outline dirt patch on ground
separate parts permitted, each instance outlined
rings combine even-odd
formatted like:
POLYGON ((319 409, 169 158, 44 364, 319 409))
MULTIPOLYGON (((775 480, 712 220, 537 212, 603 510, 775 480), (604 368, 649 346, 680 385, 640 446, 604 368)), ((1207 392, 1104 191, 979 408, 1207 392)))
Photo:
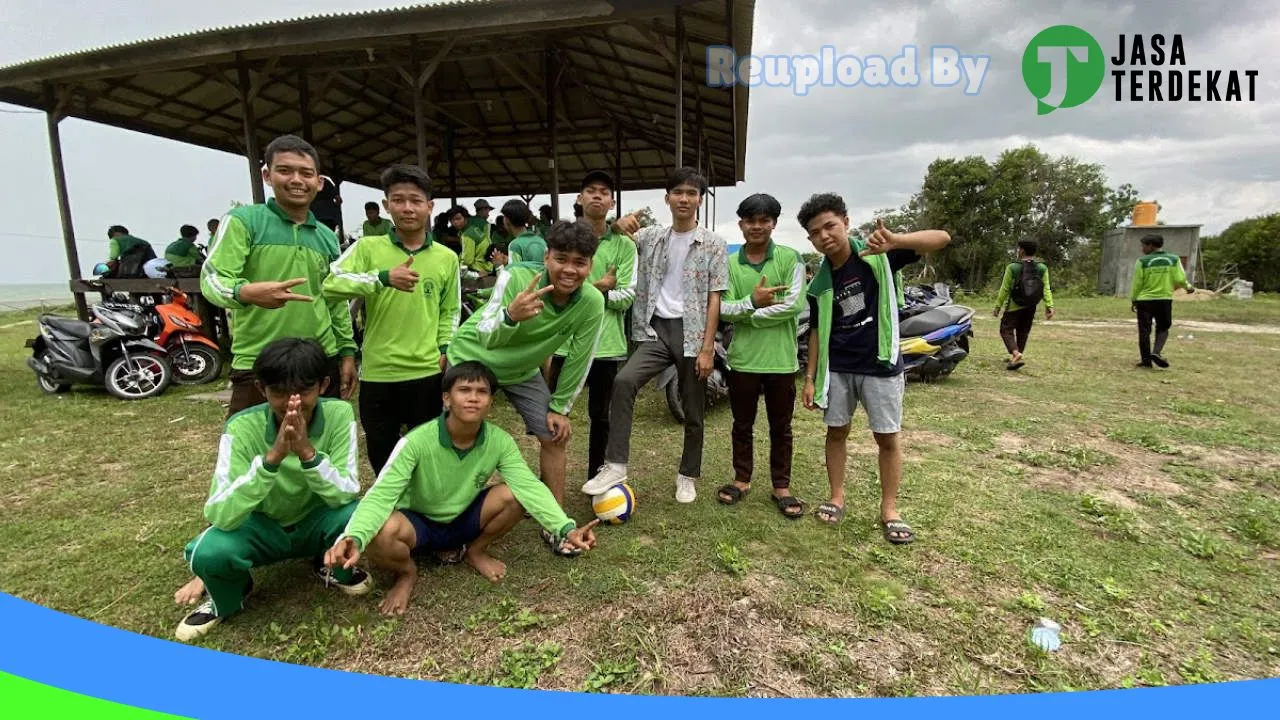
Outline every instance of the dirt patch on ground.
MULTIPOLYGON (((1207 321, 1176 320, 1175 329, 1180 331, 1187 330, 1199 332, 1222 333, 1235 333, 1259 335, 1280 335, 1280 326, 1272 325, 1252 325, 1207 321)), ((1115 321, 1053 321, 1050 325, 1076 328, 1095 329, 1131 329, 1136 327, 1136 321, 1131 322, 1115 321)))
POLYGON ((956 440, 948 435, 927 430, 909 430, 906 434, 911 444, 919 444, 932 445, 940 447, 951 447, 955 444, 956 440))
MULTIPOLYGON (((1123 508, 1133 509, 1139 506, 1134 497, 1144 494, 1175 496, 1184 492, 1184 488, 1171 480, 1161 469, 1168 458, 1144 449, 1096 437, 1072 438, 1079 445, 1113 459, 1112 463, 1079 468, 1026 466, 1026 476, 1031 486, 1083 495, 1092 495, 1123 508)), ((994 440, 1000 454, 1016 459, 1020 451, 1033 451, 1041 449, 1041 444, 1011 433, 1003 433, 994 440)))

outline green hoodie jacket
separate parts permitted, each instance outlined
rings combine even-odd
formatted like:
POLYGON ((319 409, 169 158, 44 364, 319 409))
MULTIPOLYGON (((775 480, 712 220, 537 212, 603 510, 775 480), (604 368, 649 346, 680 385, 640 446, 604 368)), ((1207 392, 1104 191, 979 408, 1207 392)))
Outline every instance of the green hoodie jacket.
POLYGON ((473 218, 461 234, 461 264, 463 268, 470 269, 483 275, 493 271, 493 264, 486 259, 491 242, 489 223, 479 218, 473 218))
MULTIPOLYGON (((627 311, 635 301, 637 247, 628 236, 609 230, 600 240, 586 284, 593 284, 606 274, 610 266, 615 267, 616 286, 605 295, 605 315, 600 339, 595 354, 596 359, 626 358, 629 353, 625 324, 627 311)), ((557 356, 566 357, 568 350, 567 343, 556 352, 557 356)))
POLYGON ((1131 301, 1162 300, 1172 299, 1174 290, 1180 287, 1188 287, 1184 270, 1179 257, 1162 249, 1142 256, 1136 261, 1131 290, 1131 301))
POLYGON ((331 273, 323 283, 326 298, 365 298, 366 328, 362 351, 361 378, 373 382, 399 382, 430 377, 439 373, 439 357, 446 349, 458 327, 461 306, 458 256, 427 236, 426 244, 413 252, 408 251, 393 230, 393 235, 367 236, 354 243, 331 267, 331 273), (390 270, 405 263, 408 257, 413 257, 412 269, 420 276, 414 292, 404 292, 390 286, 390 270))
MULTIPOLYGON (((506 267, 500 272, 490 301, 460 327, 448 349, 448 362, 453 365, 472 360, 484 363, 496 374, 501 385, 519 384, 539 373, 542 363, 560 347, 567 344, 566 360, 550 404, 550 411, 567 415, 584 383, 602 330, 605 307, 604 296, 594 287, 585 283, 563 307, 555 307, 548 293, 544 300, 544 309, 537 315, 517 324, 510 321, 505 309, 542 269, 538 266, 520 265, 506 267)), ((544 274, 538 287, 546 287, 549 281, 544 274)))
POLYGON ((525 263, 531 263, 539 266, 543 265, 547 249, 547 245, 543 237, 532 230, 526 230, 509 242, 508 251, 510 264, 525 263))
POLYGON ((750 263, 745 246, 728 259, 730 287, 721 306, 721 318, 734 326, 733 337, 728 349, 727 365, 730 369, 742 372, 773 374, 795 373, 798 369, 796 332, 798 316, 805 306, 805 265, 798 251, 770 242, 763 262, 757 266, 750 263), (757 309, 751 299, 762 276, 767 286, 789 286, 784 295, 776 304, 757 309))
POLYGON ((229 418, 220 441, 210 493, 204 507, 204 515, 213 526, 226 531, 237 529, 251 513, 261 513, 284 526, 295 525, 321 504, 336 509, 354 500, 359 491, 358 470, 358 434, 354 414, 349 403, 340 400, 321 398, 306 430, 317 455, 305 465, 296 455, 291 454, 278 466, 269 465, 264 458, 276 440, 278 424, 272 408, 265 403, 247 409, 229 418))
POLYGON ((562 538, 577 526, 562 510, 549 490, 527 466, 512 436, 495 425, 485 421, 471 449, 461 450, 455 447, 447 429, 446 415, 414 428, 399 441, 379 477, 360 502, 348 523, 344 536, 354 538, 361 550, 365 549, 394 511, 408 509, 439 523, 449 523, 470 506, 496 471, 516 498, 541 526, 562 538))
MULTIPOLYGON (((899 308, 903 305, 900 274, 893 272, 886 255, 878 254, 861 258, 857 255, 866 247, 865 240, 851 234, 849 238, 852 254, 847 262, 865 262, 870 266, 877 282, 879 293, 877 300, 878 361, 886 366, 897 364, 899 356, 899 308)), ((807 295, 815 300, 818 316, 810 318, 810 327, 818 330, 817 361, 813 376, 815 380, 815 404, 826 409, 829 384, 829 348, 833 318, 833 303, 834 293, 831 261, 825 256, 809 287, 807 295)))
MULTIPOLYGON (((1011 263, 1006 267, 994 307, 1014 311, 1021 310, 1023 307, 1012 301, 1012 289, 1021 273, 1022 261, 1011 263)), ((1042 278, 1045 307, 1050 309, 1054 308, 1054 303, 1047 266, 1043 263, 1036 261, 1036 268, 1042 278)))
POLYGON ((296 225, 272 199, 266 203, 236 208, 223 220, 201 273, 201 293, 209 301, 228 310, 232 336, 233 370, 250 370, 259 352, 271 341, 285 337, 301 337, 317 340, 329 356, 355 354, 350 312, 346 300, 323 298, 322 287, 331 265, 339 256, 337 237, 331 230, 319 223, 310 212, 303 223, 296 225), (312 302, 292 301, 275 310, 240 303, 239 290, 244 284, 262 281, 285 281, 302 277, 307 281, 293 289, 293 293, 311 296, 312 302))

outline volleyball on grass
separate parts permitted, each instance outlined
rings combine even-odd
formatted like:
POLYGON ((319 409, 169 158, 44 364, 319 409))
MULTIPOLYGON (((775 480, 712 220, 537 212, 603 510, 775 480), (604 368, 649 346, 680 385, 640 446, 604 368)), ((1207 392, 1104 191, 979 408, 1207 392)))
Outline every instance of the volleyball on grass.
POLYGON ((592 501, 592 507, 595 514, 602 522, 617 525, 625 522, 631 517, 635 507, 635 496, 628 484, 622 483, 611 487, 603 493, 593 496, 592 501))

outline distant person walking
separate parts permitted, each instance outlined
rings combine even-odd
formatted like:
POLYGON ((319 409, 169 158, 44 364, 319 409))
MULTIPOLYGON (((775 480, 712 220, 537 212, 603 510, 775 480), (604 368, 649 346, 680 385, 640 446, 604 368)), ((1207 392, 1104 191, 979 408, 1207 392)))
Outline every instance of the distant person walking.
POLYGON ((1023 358, 1038 304, 1043 300, 1046 308, 1046 320, 1054 318, 1055 310, 1047 266, 1037 258, 1038 244, 1033 240, 1022 240, 1017 245, 1017 262, 1011 263, 1006 267, 993 314, 997 317, 1003 316, 1000 325, 1000 335, 1010 356, 1006 364, 1007 370, 1017 370, 1026 365, 1023 358))
POLYGON ((1180 258, 1163 250, 1164 240, 1160 234, 1150 234, 1141 239, 1143 255, 1136 261, 1131 290, 1131 309, 1137 314, 1140 360, 1136 367, 1152 369, 1153 365, 1166 369, 1171 364, 1162 356, 1172 322, 1172 299, 1175 289, 1182 287, 1189 295, 1195 290, 1187 280, 1180 258), (1153 323, 1155 332, 1154 349, 1151 343, 1151 334, 1153 323))

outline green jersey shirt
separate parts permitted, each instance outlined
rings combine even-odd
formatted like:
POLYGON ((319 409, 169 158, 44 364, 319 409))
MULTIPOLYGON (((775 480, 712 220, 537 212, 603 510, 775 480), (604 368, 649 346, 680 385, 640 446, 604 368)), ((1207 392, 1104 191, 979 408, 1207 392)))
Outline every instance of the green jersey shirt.
POLYGON ((267 464, 266 455, 274 443, 278 432, 278 422, 270 406, 265 403, 247 409, 229 418, 220 441, 210 494, 204 506, 204 515, 213 526, 226 531, 236 530, 251 513, 261 513, 283 526, 295 525, 321 504, 336 509, 354 500, 359 491, 357 463, 357 426, 351 406, 345 401, 321 398, 306 431, 317 454, 305 464, 292 453, 278 466, 267 464))
POLYGON ((303 223, 295 224, 272 199, 266 203, 236 208, 223 220, 201 273, 201 293, 209 301, 228 310, 232 336, 233 370, 250 370, 259 352, 270 342, 283 337, 315 338, 329 356, 355 354, 350 312, 346 301, 338 298, 326 299, 320 294, 331 264, 339 257, 337 237, 330 229, 318 223, 310 212, 303 223), (313 301, 290 301, 278 310, 243 304, 239 298, 239 289, 249 282, 289 280, 302 277, 306 282, 292 289, 293 293, 310 296, 313 301))
POLYGON ((138 245, 149 245, 147 241, 128 235, 119 235, 109 240, 108 260, 115 260, 138 245))
MULTIPOLYGON (((608 272, 609 267, 615 267, 616 288, 605 293, 605 313, 601 335, 595 354, 596 359, 626 358, 629 351, 625 325, 625 316, 635 299, 637 250, 633 241, 624 234, 608 231, 600 240, 586 284, 594 284, 608 272)), ((562 357, 567 355, 568 347, 561 347, 556 354, 562 357)))
POLYGON ((798 370, 797 341, 797 319, 805 304, 805 263, 798 252, 770 241, 762 264, 751 264, 745 246, 728 259, 730 286, 721 307, 721 318, 734 326, 733 337, 728 349, 727 364, 730 369, 742 372, 776 374, 793 374, 798 370), (788 286, 783 296, 776 304, 759 309, 753 305, 752 294, 763 276, 766 286, 788 286))
POLYGON ((439 357, 446 349, 458 326, 461 306, 458 257, 427 234, 426 244, 415 251, 407 250, 394 230, 392 235, 367 236, 352 244, 331 267, 331 272, 324 282, 325 297, 343 299, 361 297, 365 299, 366 323, 360 378, 374 382, 399 382, 424 378, 439 374, 439 357), (389 271, 412 257, 411 269, 419 274, 418 284, 411 293, 390 286, 389 271))
MULTIPOLYGON (((1008 311, 1019 311, 1023 307, 1012 301, 1012 289, 1021 273, 1021 262, 1016 262, 1008 265, 1005 270, 1001 286, 996 299, 996 308, 1004 308, 1008 311)), ((1054 303, 1047 266, 1041 262, 1036 262, 1035 266, 1042 279, 1044 300, 1046 308, 1054 308, 1054 303)))
POLYGON ((492 264, 486 258, 491 243, 489 223, 479 218, 473 218, 461 234, 461 266, 483 275, 491 272, 493 268, 492 264))
MULTIPOLYGON (((472 360, 482 362, 494 372, 502 385, 515 385, 533 377, 538 373, 543 362, 562 346, 567 346, 565 364, 550 404, 550 411, 567 415, 583 385, 596 350, 605 312, 604 296, 594 287, 586 283, 561 307, 555 306, 550 295, 544 296, 544 307, 538 315, 518 323, 510 321, 505 309, 542 269, 536 266, 523 265, 504 268, 499 274, 490 301, 460 327, 448 349, 448 362, 453 365, 472 360)), ((544 272, 539 287, 546 287, 549 281, 544 272)))
POLYGON ((1189 287, 1180 258, 1174 254, 1161 250, 1141 256, 1136 262, 1131 289, 1131 300, 1136 301, 1172 299, 1174 290, 1179 287, 1189 287))
POLYGON ((199 253, 193 241, 185 238, 179 238, 167 246, 164 257, 174 268, 191 267, 200 263, 199 253))
POLYGON ((512 436, 489 422, 483 423, 472 447, 462 450, 455 446, 448 431, 445 415, 414 428, 398 442, 381 474, 358 505, 346 528, 344 536, 354 538, 361 550, 365 549, 394 511, 408 509, 439 523, 449 523, 470 506, 496 471, 520 503, 542 527, 562 538, 577 526, 562 510, 549 490, 527 466, 512 436))
POLYGON ((393 230, 393 225, 390 219, 380 217, 377 222, 364 221, 362 225, 362 237, 377 236, 383 236, 390 235, 393 230))
POLYGON ((532 230, 526 230, 509 242, 508 251, 510 264, 523 263, 532 263, 540 266, 544 263, 547 247, 544 238, 532 230))

